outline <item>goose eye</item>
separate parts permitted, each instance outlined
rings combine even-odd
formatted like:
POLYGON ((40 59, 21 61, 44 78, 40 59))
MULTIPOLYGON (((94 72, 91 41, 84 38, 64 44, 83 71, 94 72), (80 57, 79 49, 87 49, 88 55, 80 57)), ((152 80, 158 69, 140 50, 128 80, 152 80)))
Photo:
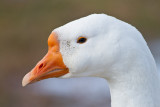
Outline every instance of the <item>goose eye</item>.
POLYGON ((76 40, 78 41, 76 42, 81 44, 86 42, 87 40, 88 39, 84 37, 80 37, 76 40))

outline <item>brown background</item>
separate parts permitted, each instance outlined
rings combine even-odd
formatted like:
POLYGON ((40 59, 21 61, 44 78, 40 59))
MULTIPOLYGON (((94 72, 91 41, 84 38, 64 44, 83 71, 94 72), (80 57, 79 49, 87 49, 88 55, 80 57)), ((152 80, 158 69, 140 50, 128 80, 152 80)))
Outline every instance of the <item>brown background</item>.
MULTIPOLYGON (((156 59, 158 59, 160 54, 159 41, 160 43, 160 0, 0 0, 0 107, 52 107, 50 106, 59 107, 83 107, 90 107, 97 107, 97 105, 102 107, 107 105, 103 101, 98 103, 96 101, 92 101, 90 105, 84 105, 80 103, 81 98, 83 98, 84 93, 87 94, 87 90, 95 88, 93 87, 84 87, 88 85, 81 84, 82 87, 76 89, 80 91, 74 90, 71 96, 65 96, 57 94, 53 91, 53 95, 45 94, 41 94, 40 87, 39 85, 32 85, 25 88, 21 88, 21 81, 24 75, 32 69, 38 60, 40 60, 47 50, 47 39, 50 33, 53 29, 62 25, 68 22, 87 15, 94 13, 105 13, 114 16, 135 26, 143 34, 149 45, 156 59), (78 96, 78 99, 73 99, 73 95, 78 96), (83 94, 80 98, 79 92, 83 94)), ((60 83, 62 85, 69 84, 73 81, 76 79, 72 79, 65 83, 66 80, 61 80, 54 80, 60 83)), ((73 83, 74 86, 78 85, 81 80, 79 78, 77 81, 73 83)), ((99 85, 99 90, 103 87, 99 85)), ((93 94, 98 95, 95 91, 93 94)), ((92 85, 95 83, 90 81, 92 85)), ((82 80, 85 84, 85 79, 82 80)), ((98 97, 94 96, 95 100, 98 97)), ((106 100, 102 98, 102 100, 106 100)), ((60 91, 63 92, 63 90, 60 91)))

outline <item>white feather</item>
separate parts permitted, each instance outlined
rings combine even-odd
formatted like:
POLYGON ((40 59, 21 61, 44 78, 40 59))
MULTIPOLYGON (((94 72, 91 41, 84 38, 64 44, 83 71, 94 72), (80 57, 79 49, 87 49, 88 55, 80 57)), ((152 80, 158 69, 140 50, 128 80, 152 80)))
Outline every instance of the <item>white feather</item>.
POLYGON ((160 77, 159 77, 154 59, 144 39, 139 31, 134 27, 129 24, 119 20, 113 17, 103 14, 93 14, 88 16, 71 22, 52 31, 57 33, 60 44, 60 50, 62 54, 64 62, 69 69, 70 73, 63 77, 71 77, 92 76, 105 78, 109 82, 109 86, 111 91, 111 103, 112 107, 160 107, 160 77), (87 38, 86 42, 82 44, 76 43, 79 36, 83 36, 87 38))

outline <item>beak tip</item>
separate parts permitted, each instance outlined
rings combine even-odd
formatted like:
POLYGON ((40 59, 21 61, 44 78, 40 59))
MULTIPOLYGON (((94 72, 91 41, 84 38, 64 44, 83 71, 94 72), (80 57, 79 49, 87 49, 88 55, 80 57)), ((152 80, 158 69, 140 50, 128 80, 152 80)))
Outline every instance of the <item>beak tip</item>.
POLYGON ((27 73, 24 77, 22 81, 22 86, 24 87, 30 83, 30 73, 27 73))

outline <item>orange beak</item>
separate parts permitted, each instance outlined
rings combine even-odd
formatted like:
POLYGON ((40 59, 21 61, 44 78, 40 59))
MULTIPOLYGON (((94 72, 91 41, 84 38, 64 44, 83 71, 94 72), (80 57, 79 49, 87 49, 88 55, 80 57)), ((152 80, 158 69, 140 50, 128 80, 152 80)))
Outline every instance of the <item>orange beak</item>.
POLYGON ((26 86, 28 84, 38 81, 49 78, 58 77, 62 76, 68 73, 69 71, 67 67, 65 65, 63 61, 62 55, 61 54, 59 50, 59 42, 58 42, 56 34, 54 32, 52 33, 51 34, 48 39, 48 45, 49 47, 48 52, 41 61, 39 61, 35 67, 28 73, 25 75, 22 81, 22 86, 26 86))

